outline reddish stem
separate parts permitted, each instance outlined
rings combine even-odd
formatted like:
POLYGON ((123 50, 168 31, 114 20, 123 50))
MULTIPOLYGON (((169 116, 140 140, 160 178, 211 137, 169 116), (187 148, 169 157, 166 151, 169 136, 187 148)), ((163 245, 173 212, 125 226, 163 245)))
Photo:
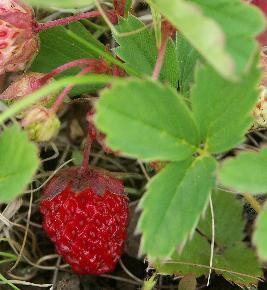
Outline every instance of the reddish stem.
POLYGON ((158 56, 154 69, 152 77, 156 81, 159 77, 164 60, 166 50, 168 42, 169 37, 175 32, 175 29, 169 22, 165 21, 162 24, 162 40, 161 45, 159 49, 158 56))
POLYGON ((94 125, 90 122, 90 117, 93 113, 94 115, 94 111, 90 111, 92 112, 88 112, 87 117, 88 125, 88 129, 86 141, 84 148, 83 155, 83 159, 81 167, 81 170, 84 171, 88 170, 89 166, 89 160, 92 144, 95 139, 96 139, 96 129, 94 125))
POLYGON ((101 16, 101 13, 98 11, 91 11, 89 12, 79 13, 79 14, 67 17, 60 19, 55 20, 44 23, 37 23, 35 29, 34 29, 36 33, 38 33, 49 28, 61 25, 66 25, 76 21, 78 21, 82 19, 94 18, 95 17, 101 16))
MULTIPOLYGON (((92 59, 80 59, 82 60, 77 60, 63 65, 59 67, 54 70, 49 74, 42 78, 41 81, 39 80, 40 83, 44 82, 46 83, 49 79, 57 74, 61 73, 61 72, 74 66, 76 66, 80 64, 86 65, 86 66, 77 76, 81 76, 89 72, 101 73, 105 73, 109 70, 109 66, 104 60, 92 59)), ((73 85, 71 84, 64 89, 58 97, 54 104, 53 105, 50 109, 50 112, 55 112, 57 111, 67 95, 72 89, 73 85)))
POLYGON ((73 88, 73 85, 70 85, 66 87, 60 94, 57 98, 55 102, 49 110, 51 114, 52 113, 57 112, 59 108, 63 102, 65 98, 70 92, 73 88))
POLYGON ((159 77, 164 60, 165 56, 166 49, 167 47, 168 39, 169 35, 167 34, 168 35, 164 35, 162 41, 158 54, 157 60, 155 65, 152 77, 155 80, 157 80, 159 77))
POLYGON ((59 74, 74 67, 79 66, 85 65, 86 66, 95 65, 96 63, 96 59, 77 59, 79 60, 75 60, 62 65, 53 70, 38 81, 42 85, 46 83, 47 83, 47 81, 59 74))
MULTIPOLYGON (((55 102, 49 110, 50 113, 54 113, 58 111, 59 108, 63 102, 65 98, 73 88, 75 86, 71 84, 72 85, 68 85, 60 94, 57 98, 55 102)), ((77 76, 81 76, 87 73, 93 69, 91 67, 87 67, 83 69, 77 76)))
POLYGON ((114 2, 114 8, 117 14, 123 17, 125 12, 126 2, 126 0, 116 0, 112 1, 114 2))

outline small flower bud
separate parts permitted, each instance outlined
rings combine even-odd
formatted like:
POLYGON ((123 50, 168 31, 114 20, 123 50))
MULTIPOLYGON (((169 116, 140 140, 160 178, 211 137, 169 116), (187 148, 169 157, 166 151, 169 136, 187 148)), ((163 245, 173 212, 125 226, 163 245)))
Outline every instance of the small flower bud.
POLYGON ((60 121, 55 113, 50 113, 45 107, 39 106, 35 106, 24 113, 21 123, 24 128, 28 133, 30 139, 34 141, 41 142, 49 141, 56 136, 59 130, 60 126, 60 121))
POLYGON ((7 72, 14 72, 24 70, 27 64, 31 61, 38 50, 39 46, 38 35, 34 31, 35 24, 34 13, 31 7, 18 0, 1 0, 0 5, 0 74, 3 74, 7 72))

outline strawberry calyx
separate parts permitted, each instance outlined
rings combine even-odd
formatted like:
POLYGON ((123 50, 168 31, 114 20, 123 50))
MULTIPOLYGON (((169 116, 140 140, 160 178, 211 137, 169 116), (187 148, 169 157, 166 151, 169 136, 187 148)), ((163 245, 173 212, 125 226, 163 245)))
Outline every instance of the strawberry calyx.
POLYGON ((44 199, 51 199, 62 192, 67 188, 69 188, 75 193, 79 193, 88 188, 89 188, 96 194, 101 196, 107 191, 126 196, 124 190, 123 183, 119 180, 112 176, 107 172, 101 169, 87 169, 85 170, 79 166, 75 166, 64 169, 57 173, 48 184, 44 190, 44 199))

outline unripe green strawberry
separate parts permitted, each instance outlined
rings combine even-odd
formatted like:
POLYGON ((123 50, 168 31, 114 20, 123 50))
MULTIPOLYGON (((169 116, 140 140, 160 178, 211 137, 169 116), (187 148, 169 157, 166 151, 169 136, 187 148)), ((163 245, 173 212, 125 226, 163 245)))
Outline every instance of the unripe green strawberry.
POLYGON ((36 106, 26 110, 23 114, 21 123, 23 127, 27 132, 31 140, 38 142, 44 142, 49 141, 58 134, 60 127, 60 122, 56 114, 48 111, 45 107, 41 106, 36 106))

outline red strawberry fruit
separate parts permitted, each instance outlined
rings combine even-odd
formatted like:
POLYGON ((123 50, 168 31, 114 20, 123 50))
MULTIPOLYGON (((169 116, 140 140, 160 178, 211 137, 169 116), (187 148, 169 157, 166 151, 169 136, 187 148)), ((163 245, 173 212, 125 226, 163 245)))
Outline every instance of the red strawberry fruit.
POLYGON ((85 169, 81 167, 71 167, 61 171, 49 182, 44 191, 44 195, 40 205, 40 210, 43 216, 43 226, 44 230, 55 244, 56 251, 70 264, 74 272, 81 274, 99 275, 114 270, 115 267, 123 251, 123 246, 126 235, 126 231, 128 220, 128 199, 124 192, 124 188, 122 182, 101 170, 85 169))

